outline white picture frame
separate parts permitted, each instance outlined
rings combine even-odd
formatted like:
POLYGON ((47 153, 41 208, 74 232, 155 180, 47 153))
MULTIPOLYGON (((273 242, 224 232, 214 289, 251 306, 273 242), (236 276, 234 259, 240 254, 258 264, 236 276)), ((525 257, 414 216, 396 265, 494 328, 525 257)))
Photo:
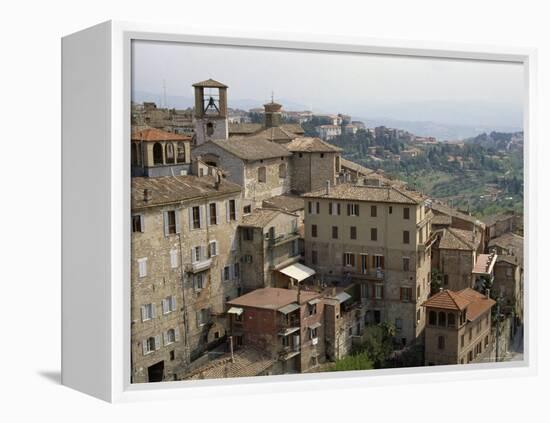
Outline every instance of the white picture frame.
POLYGON ((390 40, 282 33, 208 31, 178 26, 113 22, 107 22, 62 38, 62 45, 62 322, 62 384, 110 402, 175 399, 224 395, 314 390, 339 387, 371 386, 531 375, 537 370, 535 341, 536 325, 536 262, 532 251, 536 235, 530 228, 537 226, 536 205, 536 141, 534 137, 536 51, 531 49, 395 40, 390 40), (525 261, 525 361, 461 366, 446 366, 314 374, 306 374, 221 380, 205 380, 130 385, 130 143, 125 141, 130 139, 131 40, 173 41, 190 43, 324 51, 509 62, 523 63, 525 71, 524 134, 525 138, 525 261))

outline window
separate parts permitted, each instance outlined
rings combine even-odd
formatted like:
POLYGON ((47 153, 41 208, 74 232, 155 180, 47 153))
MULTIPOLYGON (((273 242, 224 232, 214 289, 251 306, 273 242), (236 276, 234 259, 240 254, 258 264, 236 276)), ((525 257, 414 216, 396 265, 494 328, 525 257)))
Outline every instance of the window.
POLYGON ((334 239, 338 239, 338 227, 336 226, 332 226, 332 238, 334 239))
POLYGON ((193 207, 192 208, 192 229, 199 229, 201 226, 201 211, 199 206, 195 206, 193 207))
POLYGON ((487 348, 489 344, 489 336, 487 335, 484 339, 484 348, 487 348))
POLYGON ((214 132, 214 124, 212 122, 208 122, 206 126, 206 130, 207 136, 212 136, 214 132))
POLYGON ((164 314, 168 314, 173 311, 175 311, 175 298, 174 296, 170 296, 165 298, 161 300, 162 309, 162 313, 164 314))
POLYGON ((143 346, 144 354, 147 354, 153 352, 159 348, 160 348, 160 342, 157 342, 157 341, 156 337, 150 337, 144 341, 143 346))
POLYGON ((141 258, 137 260, 138 264, 138 276, 141 277, 145 277, 147 274, 147 258, 141 258))
POLYGON ((251 205, 246 205, 248 206, 244 206, 243 210, 243 214, 247 215, 250 214, 251 214, 251 205))
POLYGON ((405 244, 409 244, 410 240, 410 235, 409 231, 403 231, 403 243, 405 244))
POLYGON ((205 277, 203 273, 199 273, 195 275, 194 275, 192 279, 193 283, 193 287, 195 291, 199 291, 203 289, 205 287, 206 283, 205 277))
POLYGON ((421 320, 421 311, 423 310, 419 309, 418 308, 416 315, 417 324, 419 324, 421 320))
POLYGON ((172 143, 168 143, 165 145, 166 159, 166 163, 169 164, 173 164, 175 161, 175 156, 174 147, 172 143))
POLYGON ((317 265, 318 263, 318 252, 315 250, 311 250, 311 261, 312 265, 317 265))
POLYGON ((218 245, 217 241, 210 241, 209 244, 209 256, 212 257, 217 256, 218 252, 218 245))
POLYGON ((154 303, 149 303, 141 306, 141 318, 142 322, 144 322, 152 319, 156 317, 156 308, 154 303))
POLYGON ((392 206, 389 206, 389 214, 392 214, 393 209, 392 206))
POLYGON ((371 240, 373 241, 377 241, 377 228, 371 228, 371 240))
POLYGON ((217 225, 218 221, 217 210, 217 204, 215 203, 210 203, 209 206, 209 215, 210 225, 217 225))
POLYGON ((320 153, 320 158, 324 158, 324 153, 320 153))
POLYGON ((174 249, 173 249, 171 250, 170 251, 170 262, 171 268, 177 268, 179 263, 178 262, 178 250, 174 249))
POLYGON ((400 333, 402 329, 402 319, 400 318, 396 318, 395 321, 395 329, 397 333, 400 333))
POLYGON ((286 164, 283 163, 279 165, 279 178, 286 178, 287 176, 286 164))
POLYGON ((384 269, 384 256, 380 255, 374 255, 373 258, 373 266, 376 268, 384 269))
POLYGON ((230 272, 230 268, 229 266, 225 266, 223 270, 223 280, 225 281, 229 281, 231 279, 230 272))
POLYGON ((371 217, 377 217, 377 207, 376 205, 372 205, 371 208, 371 217))
POLYGON ((184 142, 178 142, 177 147, 177 162, 181 163, 186 161, 185 144, 184 142))
POLYGON ((401 301, 406 302, 410 302, 412 298, 412 288, 405 287, 401 287, 400 290, 401 301))
POLYGON ((359 216, 359 204, 347 204, 347 212, 348 216, 359 216))
POLYGON ((473 353, 474 352, 470 351, 468 353, 468 362, 471 362, 473 359, 473 353))
POLYGON ((376 284, 375 287, 375 296, 374 294, 375 299, 383 299, 383 285, 379 284, 376 284))
POLYGON ((234 263, 233 266, 234 277, 235 279, 239 279, 240 277, 240 264, 238 263, 234 263))
POLYGON ((368 271, 368 255, 364 254, 361 254, 361 272, 362 274, 366 274, 368 271))
POLYGON ((195 263, 201 261, 202 257, 201 250, 202 250, 201 246, 194 246, 192 250, 192 262, 195 263))
POLYGON ((245 263, 251 263, 253 262, 253 258, 252 255, 245 255, 242 257, 242 261, 245 263))
POLYGON ((448 326, 450 327, 454 327, 456 323, 456 319, 454 313, 448 313, 447 319, 448 321, 448 326))
POLYGON ((229 200, 228 205, 228 221, 232 221, 236 220, 236 204, 235 200, 229 200))
POLYGON ((132 230, 134 233, 137 232, 144 232, 144 226, 143 221, 144 219, 143 215, 133 215, 132 218, 132 230))
POLYGON ((381 311, 379 310, 374 310, 373 313, 374 319, 374 323, 377 324, 381 323, 381 311))
POLYGON ((344 265, 354 267, 355 265, 355 255, 352 253, 344 253, 344 265))
POLYGON ((350 229, 350 239, 354 240, 357 239, 357 228, 355 226, 351 226, 350 229))
POLYGON ((428 319, 429 325, 434 325, 434 327, 437 323, 437 314, 435 311, 431 310, 430 312, 429 310, 428 319))
POLYGON ((421 285, 418 285, 417 288, 416 296, 417 300, 419 300, 421 295, 421 285))
POLYGON ((265 166, 262 166, 258 168, 258 182, 263 183, 267 182, 266 181, 266 170, 265 166))
POLYGON ((174 329, 169 329, 169 330, 165 332, 165 339, 164 341, 165 345, 168 345, 173 343, 176 342, 176 333, 174 329))
POLYGON ((254 229, 249 227, 245 227, 244 229, 243 227, 243 240, 246 241, 253 241, 254 237, 254 229))
POLYGON ((309 316, 314 315, 317 313, 317 304, 308 304, 308 310, 309 316))
POLYGON ((163 148, 161 144, 157 142, 157 143, 154 144, 153 149, 153 164, 155 165, 164 163, 163 152, 163 148))
POLYGON ((409 271, 410 269, 410 258, 408 257, 403 257, 403 271, 409 271))
POLYGON ((197 312, 198 316, 197 322, 198 320, 198 325, 200 326, 204 325, 208 323, 210 318, 210 312, 208 308, 204 308, 197 312))
POLYGON ((403 207, 403 218, 406 220, 410 219, 410 209, 409 207, 405 207, 404 209, 403 207))
POLYGON ((329 215, 333 215, 335 214, 334 209, 334 204, 331 202, 329 202, 329 215))
POLYGON ((176 217, 176 213, 175 209, 170 211, 165 211, 164 214, 164 221, 165 235, 170 234, 174 234, 178 233, 177 226, 176 217))
POLYGON ((443 336, 438 336, 438 349, 443 350, 445 349, 445 337, 443 336))
POLYGON ((473 340, 472 339, 472 334, 473 336, 472 332, 472 328, 470 326, 468 333, 469 341, 473 340))
POLYGON ((320 214, 320 202, 317 202, 315 203, 316 207, 316 214, 320 214))
POLYGON ((465 337, 463 333, 460 338, 460 347, 463 348, 465 343, 465 337))
POLYGON ((309 328, 309 339, 312 340, 317 338, 318 337, 318 333, 317 328, 309 328))
POLYGON ((314 238, 318 237, 317 236, 317 226, 318 225, 315 224, 311 225, 311 236, 314 238))
POLYGON ((445 327, 446 325, 446 313, 444 312, 439 312, 438 317, 438 325, 441 326, 445 327))

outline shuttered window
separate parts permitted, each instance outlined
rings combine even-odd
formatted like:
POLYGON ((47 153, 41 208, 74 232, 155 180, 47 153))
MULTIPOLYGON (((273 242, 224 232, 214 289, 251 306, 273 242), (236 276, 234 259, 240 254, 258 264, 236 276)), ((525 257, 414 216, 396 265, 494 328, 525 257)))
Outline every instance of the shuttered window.
POLYGON ((171 268, 177 268, 178 266, 178 252, 176 249, 172 249, 170 252, 170 260, 171 268))
POLYGON ((147 258, 141 258, 137 260, 138 264, 138 273, 139 277, 143 277, 147 276, 147 258))

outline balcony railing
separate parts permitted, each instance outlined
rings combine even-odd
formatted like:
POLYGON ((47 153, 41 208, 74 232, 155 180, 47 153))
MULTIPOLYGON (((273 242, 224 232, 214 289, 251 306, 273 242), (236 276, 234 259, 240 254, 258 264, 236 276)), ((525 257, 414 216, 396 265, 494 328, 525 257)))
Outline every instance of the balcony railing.
POLYGON ((343 266, 343 273, 349 273, 353 277, 363 278, 371 280, 383 281, 385 276, 385 271, 380 268, 372 269, 368 269, 365 271, 361 271, 354 267, 348 266, 343 266))
POLYGON ((210 268, 212 264, 212 257, 207 259, 202 260, 188 264, 187 263, 186 270, 189 272, 193 273, 197 273, 206 270, 210 268))
POLYGON ((274 238, 269 238, 268 242, 268 246, 271 247, 275 247, 282 244, 295 240, 299 238, 299 235, 297 231, 291 233, 279 235, 274 238))

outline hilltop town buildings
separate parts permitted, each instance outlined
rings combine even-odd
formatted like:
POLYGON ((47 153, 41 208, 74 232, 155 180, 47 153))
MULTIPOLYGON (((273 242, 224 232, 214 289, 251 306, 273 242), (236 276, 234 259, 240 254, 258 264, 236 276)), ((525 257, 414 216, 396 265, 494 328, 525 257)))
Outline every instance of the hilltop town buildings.
MULTIPOLYGON (((131 358, 133 382, 249 376, 317 371, 326 363, 344 358, 361 342, 368 326, 386 322, 395 328, 394 342, 396 350, 425 344, 425 364, 467 363, 480 358, 491 346, 491 322, 486 320, 494 301, 474 291, 482 280, 493 281, 518 319, 522 314, 522 258, 517 246, 523 241, 509 235, 500 225, 496 231, 473 217, 407 189, 407 185, 342 157, 342 150, 326 141, 331 136, 307 137, 299 123, 283 123, 289 115, 273 99, 260 110, 265 123, 251 123, 228 107, 228 86, 212 79, 194 83, 195 107, 184 112, 161 110, 149 103, 133 109, 132 157, 132 296, 131 358), (441 272, 444 293, 456 302, 442 301, 442 294, 432 295, 432 270, 441 272), (472 328, 477 336, 461 340, 472 328), (487 251, 488 245, 499 251, 487 251)), ((329 123, 351 134, 359 125, 346 115, 329 115, 329 123)), ((388 128, 377 129, 379 136, 407 136, 388 128)), ((304 122, 314 117, 309 112, 299 116, 304 122)))

